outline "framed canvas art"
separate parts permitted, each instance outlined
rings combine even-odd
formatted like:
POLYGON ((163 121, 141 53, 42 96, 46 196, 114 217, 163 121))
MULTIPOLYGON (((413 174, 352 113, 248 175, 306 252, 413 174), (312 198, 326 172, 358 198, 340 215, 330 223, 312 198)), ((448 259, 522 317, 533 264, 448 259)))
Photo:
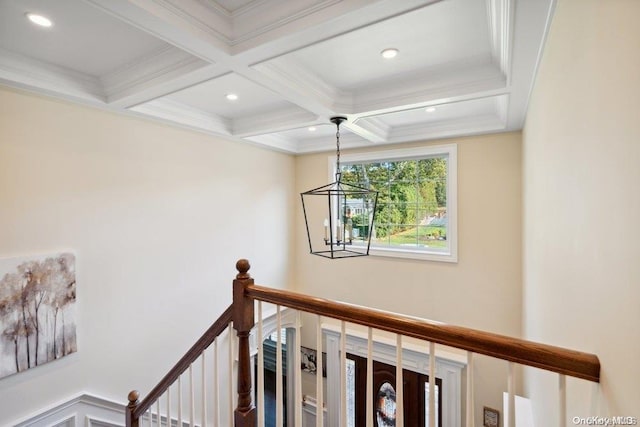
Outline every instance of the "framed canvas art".
POLYGON ((54 360, 62 358, 77 351, 75 310, 76 296, 75 257, 71 252, 53 255, 0 259, 0 350, 0 378, 27 370, 54 360))

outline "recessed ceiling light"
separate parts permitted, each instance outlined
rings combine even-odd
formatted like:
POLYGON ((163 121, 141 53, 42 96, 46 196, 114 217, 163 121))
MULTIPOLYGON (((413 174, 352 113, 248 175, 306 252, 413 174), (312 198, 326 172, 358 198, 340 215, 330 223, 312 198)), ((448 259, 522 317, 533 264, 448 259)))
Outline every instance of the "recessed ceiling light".
POLYGON ((45 27, 50 27, 53 25, 52 21, 48 18, 44 16, 38 14, 30 13, 26 13, 26 17, 33 23, 40 26, 45 27))
POLYGON ((436 108, 434 107, 428 107, 424 110, 428 113, 431 113, 436 111, 436 108))
POLYGON ((307 129, 311 132, 312 132, 316 131, 316 127, 315 126, 311 126, 307 129))
POLYGON ((226 99, 232 101, 234 101, 238 99, 238 95, 233 93, 230 93, 226 95, 226 99))
POLYGON ((398 49, 392 48, 387 48, 389 49, 385 49, 381 52, 381 56, 386 59, 390 59, 396 57, 399 52, 398 49))

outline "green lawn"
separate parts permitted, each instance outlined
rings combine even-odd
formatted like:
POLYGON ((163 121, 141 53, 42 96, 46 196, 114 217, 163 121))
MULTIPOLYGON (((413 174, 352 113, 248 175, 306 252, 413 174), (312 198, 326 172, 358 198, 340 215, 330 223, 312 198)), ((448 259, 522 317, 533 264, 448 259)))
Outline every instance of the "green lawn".
POLYGON ((439 236, 446 235, 446 227, 426 226, 408 228, 407 230, 391 235, 389 240, 386 238, 377 240, 381 242, 389 241, 392 246, 397 245, 413 245, 418 244, 436 248, 447 248, 447 240, 439 240, 433 236, 439 236))

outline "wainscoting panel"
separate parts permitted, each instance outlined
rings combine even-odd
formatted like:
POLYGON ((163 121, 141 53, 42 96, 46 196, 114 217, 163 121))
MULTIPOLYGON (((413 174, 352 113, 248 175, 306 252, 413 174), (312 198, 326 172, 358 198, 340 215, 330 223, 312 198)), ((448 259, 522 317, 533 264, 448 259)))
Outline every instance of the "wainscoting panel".
POLYGON ((124 403, 118 403, 87 394, 83 394, 66 401, 52 406, 35 415, 29 417, 25 419, 7 424, 16 427, 124 427, 124 403))

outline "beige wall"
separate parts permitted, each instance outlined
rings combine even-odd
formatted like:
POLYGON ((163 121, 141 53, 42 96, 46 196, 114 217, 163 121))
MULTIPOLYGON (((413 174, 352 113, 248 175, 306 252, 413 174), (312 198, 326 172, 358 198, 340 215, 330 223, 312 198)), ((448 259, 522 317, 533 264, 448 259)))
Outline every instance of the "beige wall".
POLYGON ((294 169, 293 157, 193 132, 6 89, 0 89, 0 258, 72 250, 77 256, 77 297, 78 352, 70 357, 0 380, 0 425, 15 420, 84 391, 124 403, 128 391, 136 387, 144 394, 154 385, 230 303, 235 261, 244 256, 253 262, 252 272, 266 285, 278 287, 289 286, 293 239, 294 169))
MULTIPOLYGON (((345 260, 330 260, 309 254, 306 236, 300 232, 296 238, 297 244, 295 274, 296 290, 314 295, 485 330, 520 337, 521 329, 521 133, 506 133, 430 142, 429 144, 457 143, 458 147, 458 177, 459 263, 445 263, 370 256, 345 260)), ((504 376, 506 364, 482 358, 480 362, 475 384, 479 393, 477 417, 483 405, 501 408, 501 393, 506 387, 504 376)), ((298 193, 328 183, 328 153, 301 156, 296 159, 297 181, 296 186, 298 193)), ((301 207, 297 207, 297 229, 304 229, 301 207)), ((314 340, 309 346, 315 347, 314 340)))
MULTIPOLYGON (((604 415, 640 416, 640 262, 640 198, 638 194, 640 174, 640 4, 637 0, 559 0, 535 85, 523 136, 524 200, 524 331, 528 338, 595 353, 600 357, 602 368, 602 385, 591 405, 593 388, 569 381, 569 426, 572 416, 604 415)), ((556 418, 554 395, 544 391, 545 385, 553 388, 557 381, 554 376, 529 372, 527 385, 537 409, 538 425, 548 425, 541 416, 556 418)))

